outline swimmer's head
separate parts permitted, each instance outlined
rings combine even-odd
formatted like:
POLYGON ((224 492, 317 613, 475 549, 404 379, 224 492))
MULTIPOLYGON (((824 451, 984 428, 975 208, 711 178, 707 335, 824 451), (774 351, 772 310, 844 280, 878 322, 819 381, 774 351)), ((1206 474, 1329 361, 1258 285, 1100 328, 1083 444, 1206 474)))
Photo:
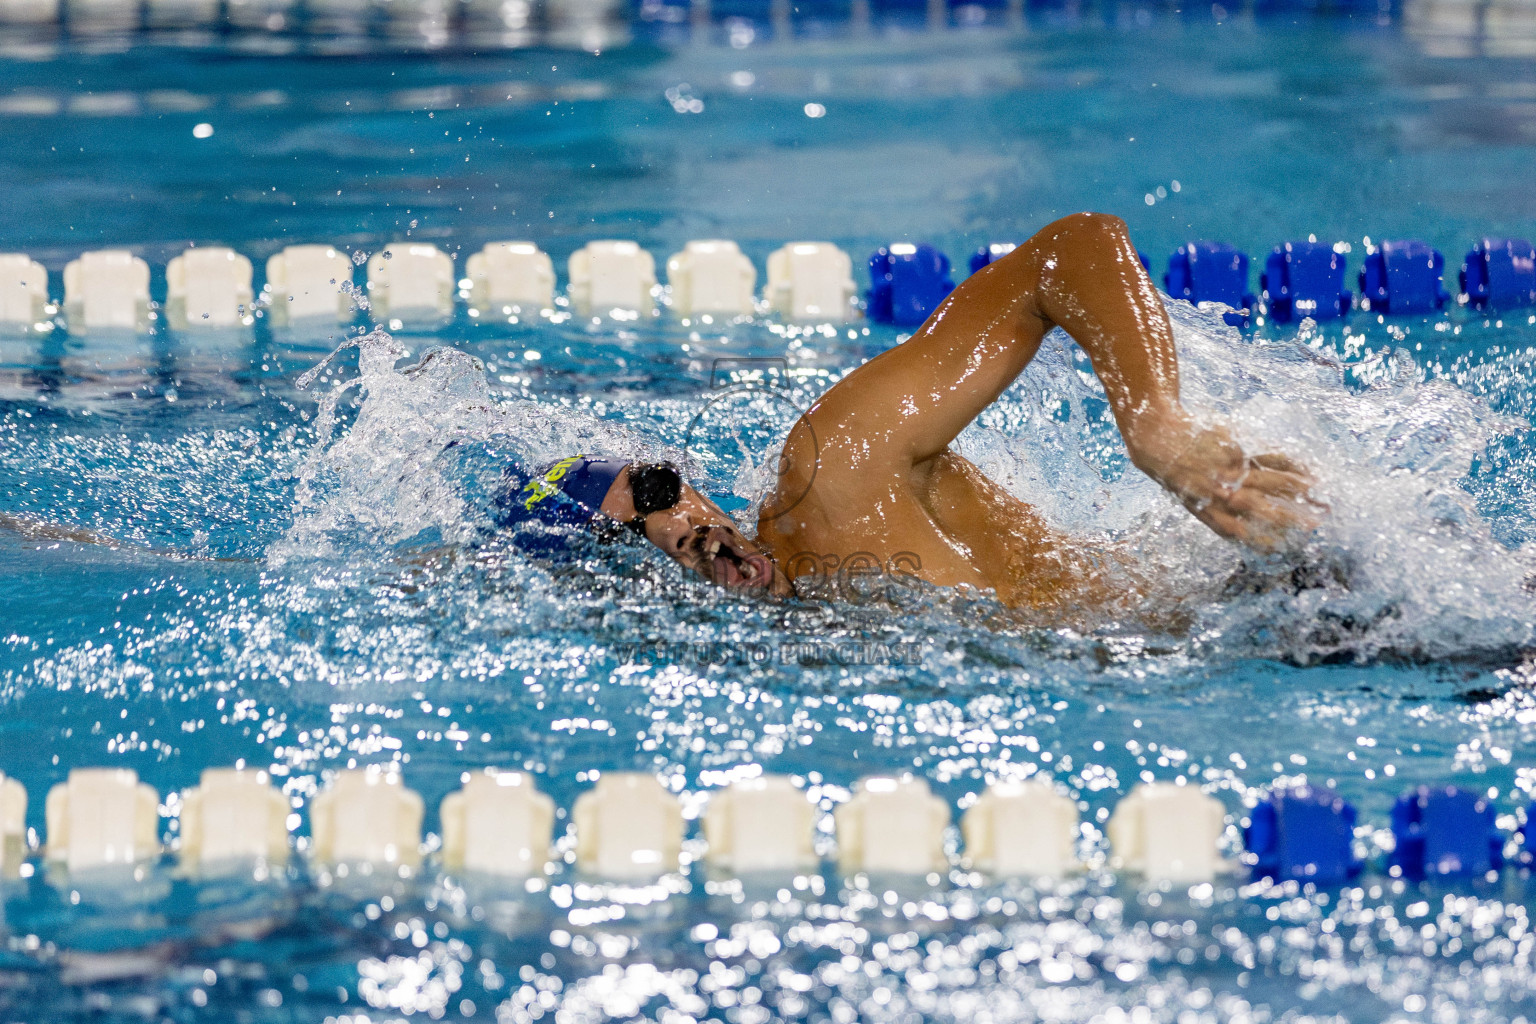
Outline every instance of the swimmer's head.
POLYGON ((705 579, 730 589, 750 589, 782 594, 790 593, 790 584, 767 555, 741 535, 731 518, 686 482, 672 463, 644 463, 579 455, 556 463, 525 486, 517 496, 518 503, 532 509, 557 490, 572 500, 566 506, 574 506, 572 522, 623 524, 681 565, 705 579))

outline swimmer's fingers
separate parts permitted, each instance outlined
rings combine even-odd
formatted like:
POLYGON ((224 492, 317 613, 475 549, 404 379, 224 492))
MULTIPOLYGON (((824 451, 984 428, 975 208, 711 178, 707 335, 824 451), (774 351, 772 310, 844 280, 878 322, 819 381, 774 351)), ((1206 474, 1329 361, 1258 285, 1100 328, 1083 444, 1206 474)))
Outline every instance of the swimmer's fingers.
POLYGON ((1269 552, 1298 546, 1321 522, 1322 512, 1302 498, 1280 497, 1245 488, 1212 510, 1222 526, 1213 525, 1218 531, 1257 550, 1269 552))
POLYGON ((1192 510, 1199 519, 1215 532, 1226 538, 1237 542, 1257 552, 1267 554, 1282 550, 1291 546, 1296 532, 1277 523, 1257 517, 1239 515, 1226 508, 1208 506, 1200 510, 1192 510))
POLYGON ((1229 504, 1236 513, 1268 515, 1272 504, 1277 514, 1283 514, 1288 508, 1311 509, 1300 514, 1307 515, 1324 510, 1325 506, 1313 499, 1310 492, 1311 479, 1289 472, 1261 468, 1251 465, 1243 475, 1230 481, 1206 482, 1201 490, 1205 492, 1203 500, 1198 492, 1186 495, 1186 504, 1194 505, 1204 503, 1229 504))
POLYGON ((1168 459, 1144 458, 1137 464, 1177 497, 1198 518, 1217 533, 1258 550, 1270 551, 1293 546, 1318 525, 1327 508, 1310 495, 1315 480, 1302 464, 1277 451, 1247 456, 1222 425, 1196 430, 1187 443, 1168 459))
POLYGON ((1193 515, 1220 536, 1265 551, 1272 550, 1269 546, 1263 544, 1254 537, 1247 523, 1227 510, 1215 505, 1206 505, 1202 507, 1188 506, 1193 515))
POLYGON ((1280 452, 1267 452, 1251 456, 1250 461, 1260 467, 1271 470, 1292 474, 1311 481, 1311 474, 1303 464, 1280 452))
POLYGON ((1310 531, 1318 526, 1322 518, 1322 511, 1303 496, 1278 495, 1246 488, 1237 494, 1228 502, 1229 510, 1248 521, 1263 523, 1269 527, 1285 532, 1310 531))
POLYGON ((1215 532, 1259 551, 1270 552, 1293 546, 1319 525, 1322 513, 1303 498, 1270 495, 1252 487, 1243 487, 1236 492, 1202 504, 1189 504, 1190 511, 1215 532))
POLYGON ((1255 467, 1244 478, 1239 492, 1249 490, 1287 500, 1306 503, 1319 510, 1326 510, 1326 505, 1312 496, 1311 489, 1314 482, 1307 476, 1291 472, 1255 467))
POLYGON ((1328 503, 1318 498, 1312 491, 1316 481, 1305 471, 1298 472, 1265 468, 1253 468, 1244 482, 1245 486, 1290 504, 1304 521, 1307 529, 1315 528, 1323 518, 1331 514, 1332 510, 1328 503))

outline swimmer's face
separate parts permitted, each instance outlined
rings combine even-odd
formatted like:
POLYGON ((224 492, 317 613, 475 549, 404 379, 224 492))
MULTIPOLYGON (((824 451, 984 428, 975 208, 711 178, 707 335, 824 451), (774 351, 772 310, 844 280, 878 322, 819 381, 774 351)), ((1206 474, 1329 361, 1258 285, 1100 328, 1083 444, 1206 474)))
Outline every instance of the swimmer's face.
MULTIPOLYGON (((787 579, 761 550, 742 536, 729 516, 690 486, 683 484, 678 502, 671 508, 650 513, 644 517, 644 534, 647 540, 681 565, 709 581, 731 589, 754 590, 786 595, 791 589, 787 579)), ((623 523, 635 519, 633 500, 622 473, 602 505, 603 512, 623 523)))
POLYGON ((713 583, 733 589, 755 589, 780 593, 788 592, 787 581, 763 552, 742 536, 731 519, 720 509, 686 484, 675 508, 646 516, 645 535, 648 540, 680 564, 713 583))

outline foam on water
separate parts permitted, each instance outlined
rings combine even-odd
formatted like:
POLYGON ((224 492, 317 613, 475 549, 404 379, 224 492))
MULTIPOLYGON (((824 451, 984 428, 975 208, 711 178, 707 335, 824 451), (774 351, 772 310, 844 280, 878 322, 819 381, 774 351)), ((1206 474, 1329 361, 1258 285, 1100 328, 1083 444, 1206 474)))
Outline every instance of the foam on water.
MULTIPOLYGON (((487 525, 487 508, 470 509, 451 472, 450 443, 497 442, 527 461, 538 464, 574 452, 599 451, 639 457, 642 445, 622 429, 592 417, 530 401, 498 402, 492 397, 483 361, 453 348, 431 348, 409 367, 394 369, 407 350, 384 331, 378 330, 347 345, 358 349, 359 376, 326 392, 319 401, 315 446, 297 474, 294 523, 284 541, 268 554, 278 564, 297 554, 312 556, 334 553, 343 539, 392 545, 433 533, 444 543, 465 543, 479 536, 487 525), (348 431, 333 439, 337 404, 351 387, 360 385, 364 399, 348 431)), ((299 379, 299 387, 309 387, 329 365, 329 358, 299 379)))

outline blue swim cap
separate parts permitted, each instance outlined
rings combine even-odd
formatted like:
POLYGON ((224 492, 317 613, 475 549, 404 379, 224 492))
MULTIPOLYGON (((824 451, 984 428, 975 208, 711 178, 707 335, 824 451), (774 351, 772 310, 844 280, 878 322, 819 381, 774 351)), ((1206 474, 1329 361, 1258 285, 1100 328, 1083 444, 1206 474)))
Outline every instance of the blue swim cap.
POLYGON ((498 527, 511 532, 514 545, 529 554, 551 554, 568 549, 572 539, 599 514, 601 505, 615 479, 630 464, 628 460, 576 455, 555 462, 530 475, 526 475, 513 466, 506 469, 503 486, 495 498, 492 517, 498 527))

